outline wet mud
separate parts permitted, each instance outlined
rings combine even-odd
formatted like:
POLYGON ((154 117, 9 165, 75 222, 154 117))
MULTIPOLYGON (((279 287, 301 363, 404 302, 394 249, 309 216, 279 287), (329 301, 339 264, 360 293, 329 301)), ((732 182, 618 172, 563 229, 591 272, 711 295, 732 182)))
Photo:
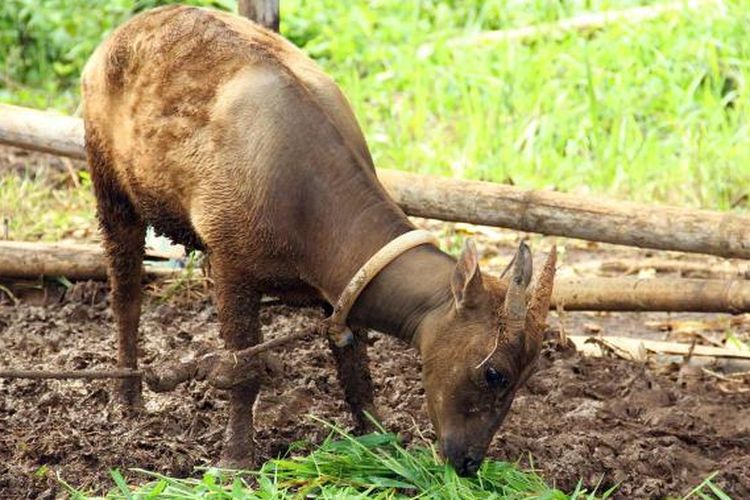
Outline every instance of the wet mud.
MULTIPOLYGON (((491 457, 532 465, 557 486, 571 491, 581 478, 587 486, 600 485, 600 490, 619 483, 619 498, 652 498, 683 493, 710 473, 720 471, 716 482, 737 498, 750 498, 750 394, 721 390, 716 379, 699 370, 605 358, 584 358, 560 342, 556 327, 552 327, 538 371, 519 394, 506 421, 490 448, 491 457)), ((145 408, 133 416, 113 402, 111 382, 0 380, 0 490, 5 498, 50 498, 65 492, 56 478, 96 493, 111 486, 109 469, 143 468, 179 476, 194 474, 195 467, 215 464, 219 456, 227 402, 223 393, 195 380, 166 395, 145 391, 145 408)), ((112 320, 104 294, 91 285, 81 293, 69 292, 57 305, 0 305, 0 365, 52 369, 99 369, 114 366, 115 350, 112 320)), ((328 432, 308 416, 312 415, 351 429, 354 424, 343 401, 332 358, 323 339, 298 342, 276 353, 283 367, 274 385, 263 388, 256 407, 256 439, 261 460, 285 454, 292 444, 321 442, 328 432)), ((424 405, 417 351, 395 340, 372 333, 370 350, 378 407, 387 427, 411 442, 434 438, 424 405)), ((144 308, 141 331, 144 363, 156 364, 180 359, 200 351, 218 347, 218 322, 211 301, 205 297, 189 305, 150 301, 144 308)), ((268 339, 299 329, 321 314, 315 310, 299 310, 276 305, 262 310, 263 334, 268 339)))

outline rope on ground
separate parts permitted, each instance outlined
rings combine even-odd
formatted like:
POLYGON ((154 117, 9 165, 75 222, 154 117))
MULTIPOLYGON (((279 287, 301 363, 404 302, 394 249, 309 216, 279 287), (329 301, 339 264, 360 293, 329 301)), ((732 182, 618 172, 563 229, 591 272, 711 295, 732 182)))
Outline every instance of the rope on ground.
POLYGON ((228 389, 251 378, 259 378, 263 380, 278 369, 277 364, 271 356, 260 356, 265 352, 301 339, 323 333, 327 331, 327 322, 319 321, 315 325, 291 334, 280 337, 237 351, 219 350, 188 361, 168 365, 158 369, 147 365, 140 370, 124 369, 89 370, 63 370, 59 371, 15 369, 15 368, 0 369, 0 379, 77 379, 84 380, 142 378, 148 387, 155 392, 167 392, 175 389, 177 385, 186 381, 207 379, 211 385, 220 389, 228 389))

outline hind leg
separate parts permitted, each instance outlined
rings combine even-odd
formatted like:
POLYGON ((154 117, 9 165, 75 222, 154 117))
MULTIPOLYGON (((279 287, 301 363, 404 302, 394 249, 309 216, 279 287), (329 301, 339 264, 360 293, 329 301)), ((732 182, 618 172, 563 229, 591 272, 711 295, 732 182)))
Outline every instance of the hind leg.
MULTIPOLYGON (((145 233, 145 224, 137 219, 131 219, 127 223, 111 229, 102 231, 105 249, 109 264, 109 270, 111 294, 111 304, 118 331, 118 367, 137 369, 138 362, 137 342, 142 292, 141 288, 145 233)), ((141 401, 141 380, 137 378, 130 378, 119 381, 118 393, 121 399, 126 405, 138 405, 141 401)))
MULTIPOLYGON (((259 343, 261 339, 259 312, 261 294, 243 277, 241 272, 224 268, 221 263, 212 260, 212 270, 214 274, 216 303, 220 324, 220 333, 226 348, 232 350, 239 350, 259 343)), ((254 449, 253 406, 261 385, 257 379, 252 379, 232 388, 229 395, 230 407, 221 462, 224 467, 239 469, 253 467, 254 449)))
MULTIPOLYGON (((112 165, 109 159, 96 141, 92 140, 91 134, 87 134, 87 150, 97 204, 97 215, 99 220, 105 253, 107 259, 111 293, 111 305, 118 331, 118 367, 137 369, 137 335, 141 306, 141 285, 145 240, 146 225, 128 197, 116 182, 112 165)), ((141 401, 141 381, 137 378, 129 378, 118 381, 118 396, 126 405, 138 405, 141 401)))

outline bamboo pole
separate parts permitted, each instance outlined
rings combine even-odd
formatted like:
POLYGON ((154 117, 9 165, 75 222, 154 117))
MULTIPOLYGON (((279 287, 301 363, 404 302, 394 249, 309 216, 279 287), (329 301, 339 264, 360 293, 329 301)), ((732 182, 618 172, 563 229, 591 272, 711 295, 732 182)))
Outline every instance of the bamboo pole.
POLYGON ((87 245, 67 245, 4 241, 0 245, 0 276, 10 278, 33 279, 43 276, 51 277, 64 276, 72 280, 103 280, 107 279, 105 257, 101 249, 87 245))
POLYGON ((507 185, 477 181, 470 181, 423 175, 380 169, 377 175, 391 195, 408 214, 436 219, 510 228, 517 230, 639 247, 709 254, 732 258, 750 258, 750 217, 738 214, 618 201, 611 201, 556 192, 524 190, 507 185))
POLYGON ((609 278, 598 277, 559 279, 555 281, 551 307, 561 307, 566 310, 625 311, 712 312, 739 313, 750 312, 750 282, 743 280, 692 279, 682 278, 666 279, 609 278))
MULTIPOLYGON (((702 279, 668 278, 651 279, 594 277, 596 278, 558 278, 555 282, 552 300, 554 306, 569 310, 721 312, 731 313, 750 312, 750 279, 702 279)), ((40 276, 64 276, 72 280, 106 280, 106 266, 103 253, 98 247, 90 245, 67 245, 0 241, 0 277, 34 279, 40 276)), ((173 275, 175 271, 167 269, 154 269, 146 266, 146 272, 152 276, 173 275)))
MULTIPOLYGON (((51 244, 31 242, 0 241, 0 277, 18 279, 36 279, 40 277, 56 277, 63 276, 71 280, 107 280, 107 266, 103 251, 98 245, 51 244)), ((147 277, 173 276, 178 270, 154 267, 146 264, 144 270, 147 277)), ((159 255, 151 256, 147 251, 147 258, 154 257, 160 260, 159 255)))
MULTIPOLYGON (((407 214, 450 221, 459 221, 545 234, 647 248, 709 254, 731 258, 750 258, 750 217, 738 214, 606 200, 556 192, 524 190, 508 185, 413 174, 379 168, 378 176, 388 192, 407 214)), ((73 118, 7 105, 0 105, 0 142, 81 159, 85 158, 82 121, 73 118)))
POLYGON ((745 261, 741 264, 728 261, 716 262, 702 262, 688 261, 664 258, 628 258, 586 263, 582 266, 574 266, 578 269, 598 269, 599 271, 611 273, 634 274, 646 270, 652 270, 658 273, 678 273, 683 276, 697 278, 750 279, 750 268, 745 261))
POLYGON ((53 154, 65 157, 86 160, 86 155, 83 146, 83 125, 81 119, 56 113, 44 112, 32 109, 15 106, 0 104, 0 144, 4 144, 53 154))
POLYGON ((534 40, 541 37, 573 32, 586 33, 605 28, 606 26, 621 23, 627 23, 635 25, 671 14, 676 14, 709 6, 720 6, 719 0, 679 0, 668 3, 591 13, 587 13, 553 22, 502 30, 485 31, 455 38, 448 43, 452 46, 460 46, 496 43, 506 41, 525 41, 534 40))

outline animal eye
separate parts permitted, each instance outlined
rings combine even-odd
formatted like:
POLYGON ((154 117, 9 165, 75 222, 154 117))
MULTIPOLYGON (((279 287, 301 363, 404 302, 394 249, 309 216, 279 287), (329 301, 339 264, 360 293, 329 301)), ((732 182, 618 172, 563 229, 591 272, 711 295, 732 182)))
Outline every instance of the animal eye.
POLYGON ((487 382, 491 387, 501 389, 507 387, 509 384, 509 380, 507 376, 497 370, 493 367, 490 366, 486 368, 485 374, 485 378, 487 382))

